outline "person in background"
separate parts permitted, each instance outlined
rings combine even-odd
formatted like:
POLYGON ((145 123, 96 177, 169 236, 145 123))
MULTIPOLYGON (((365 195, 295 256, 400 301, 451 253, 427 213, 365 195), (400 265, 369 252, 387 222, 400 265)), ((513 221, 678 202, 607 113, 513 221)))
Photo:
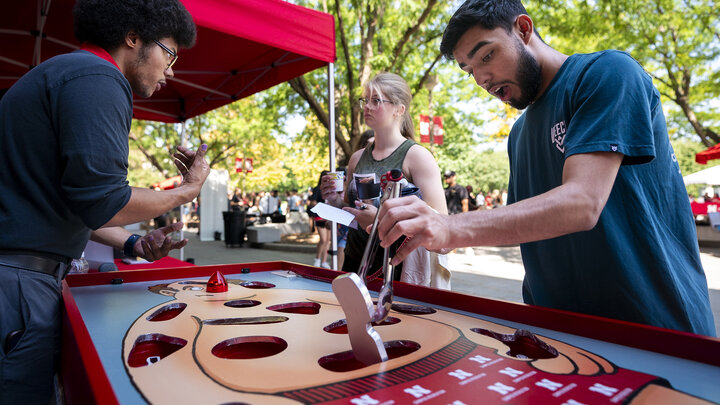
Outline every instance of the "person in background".
POLYGON ((344 264, 345 256, 345 250, 347 243, 347 238, 349 231, 349 227, 341 224, 337 224, 337 240, 338 262, 338 269, 342 269, 344 264))
POLYGON ((466 188, 468 196, 468 211, 473 211, 478 209, 478 207, 476 204, 476 197, 473 192, 473 188, 471 185, 467 185, 466 188))
POLYGON ((476 196, 475 201, 476 206, 478 210, 486 209, 485 198, 483 194, 482 190, 479 190, 476 196))
POLYGON ((494 204, 493 203, 494 199, 492 193, 493 192, 488 192, 485 197, 485 207, 486 209, 490 209, 494 208, 494 204))
POLYGON ((261 198, 258 204, 258 207, 262 215, 268 216, 278 211, 279 207, 279 203, 278 190, 273 190, 269 193, 265 193, 261 198))
POLYGON ((159 191, 129 186, 127 178, 129 148, 128 139, 132 119, 133 96, 147 98, 166 85, 173 72, 179 49, 191 47, 195 42, 196 29, 191 16, 178 0, 77 0, 73 12, 74 31, 82 49, 54 57, 33 68, 16 82, 0 101, 0 147, 8 157, 0 160, 0 309, 0 397, 0 404, 48 404, 53 393, 53 376, 60 350, 61 310, 61 284, 71 259, 80 257, 89 239, 121 249, 128 255, 155 260, 186 244, 188 240, 174 241, 170 233, 179 230, 183 224, 179 223, 152 231, 143 237, 131 234, 123 226, 149 220, 196 198, 209 172, 209 167, 204 158, 208 146, 202 144, 196 152, 179 146, 173 156, 184 181, 172 190, 159 191))
POLYGON ((230 209, 234 211, 239 211, 244 204, 241 192, 238 188, 236 188, 230 199, 230 209))
POLYGON ((298 189, 292 189, 289 193, 287 200, 287 213, 289 222, 299 222, 301 219, 301 207, 302 209, 301 199, 298 195, 298 189))
POLYGON ((313 220, 316 231, 318 233, 319 239, 316 250, 316 256, 313 263, 315 267, 331 268, 327 261, 328 251, 331 242, 329 225, 330 223, 310 210, 317 204, 324 201, 321 188, 321 182, 323 178, 328 172, 327 170, 323 170, 320 175, 317 186, 313 189, 308 201, 308 213, 313 220))
POLYGON ((435 250, 469 246, 490 246, 520 244, 525 272, 523 299, 528 304, 595 315, 710 336, 716 335, 706 279, 701 263, 694 221, 678 163, 669 139, 660 94, 641 65, 625 52, 608 50, 586 54, 564 55, 547 45, 536 30, 533 21, 520 1, 466 0, 453 15, 444 32, 441 51, 490 94, 518 109, 526 109, 514 124, 508 139, 510 174, 508 206, 445 217, 433 212, 414 197, 386 201, 381 210, 378 231, 383 246, 388 246, 403 235, 412 238, 392 259, 395 264, 420 245, 435 250))
POLYGON ((450 169, 444 173, 444 179, 447 186, 445 189, 445 196, 449 214, 452 215, 464 212, 468 212, 469 208, 468 203, 468 194, 466 188, 456 183, 456 173, 450 169))

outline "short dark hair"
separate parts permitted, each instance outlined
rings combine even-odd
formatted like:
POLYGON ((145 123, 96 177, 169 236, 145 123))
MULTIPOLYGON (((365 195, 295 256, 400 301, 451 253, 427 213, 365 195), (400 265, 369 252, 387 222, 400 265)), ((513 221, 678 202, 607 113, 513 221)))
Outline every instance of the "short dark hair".
POLYGON ((467 30, 475 26, 480 26, 489 30, 493 30, 499 27, 504 28, 508 33, 511 32, 516 17, 523 14, 527 15, 527 12, 520 0, 467 0, 456 11, 448 23, 444 32, 440 48, 441 53, 449 60, 454 60, 453 52, 458 42, 467 30))
POLYGON ((128 32, 134 31, 145 44, 168 37, 173 38, 181 48, 189 48, 194 45, 196 36, 196 28, 191 15, 178 0, 78 0, 73 11, 75 37, 81 42, 88 42, 99 46, 106 50, 114 50, 122 44, 128 32))

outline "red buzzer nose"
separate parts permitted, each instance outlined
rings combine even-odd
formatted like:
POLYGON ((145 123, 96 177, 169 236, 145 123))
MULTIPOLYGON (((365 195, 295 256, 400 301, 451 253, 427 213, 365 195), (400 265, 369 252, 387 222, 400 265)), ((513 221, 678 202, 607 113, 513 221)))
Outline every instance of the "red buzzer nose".
POLYGON ((209 293, 219 293, 228 291, 228 287, 227 282, 224 276, 221 272, 217 271, 210 277, 207 284, 206 291, 209 293))

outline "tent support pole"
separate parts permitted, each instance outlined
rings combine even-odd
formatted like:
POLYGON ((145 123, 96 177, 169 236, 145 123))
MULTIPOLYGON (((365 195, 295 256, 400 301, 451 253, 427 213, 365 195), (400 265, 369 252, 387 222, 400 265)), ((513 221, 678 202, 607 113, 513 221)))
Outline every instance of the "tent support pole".
MULTIPOLYGON (((334 71, 334 63, 328 63, 328 98, 329 120, 329 144, 330 150, 329 157, 330 171, 336 171, 335 162, 335 106, 334 71)), ((331 247, 332 269, 338 270, 337 237, 337 223, 333 221, 331 231, 331 247)))

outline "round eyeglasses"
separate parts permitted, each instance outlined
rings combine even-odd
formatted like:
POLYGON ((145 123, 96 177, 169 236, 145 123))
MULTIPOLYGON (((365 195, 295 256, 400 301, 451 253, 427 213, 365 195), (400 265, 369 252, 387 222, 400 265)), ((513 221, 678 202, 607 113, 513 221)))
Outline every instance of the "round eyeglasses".
POLYGON ((154 40, 154 42, 168 54, 170 58, 170 60, 166 68, 166 70, 171 68, 176 61, 177 61, 178 57, 177 53, 157 40, 154 40))
POLYGON ((395 104, 391 101, 378 98, 377 97, 368 99, 369 98, 360 97, 359 99, 358 97, 358 102, 361 108, 363 108, 367 106, 372 109, 376 109, 380 107, 383 103, 386 103, 395 104))

